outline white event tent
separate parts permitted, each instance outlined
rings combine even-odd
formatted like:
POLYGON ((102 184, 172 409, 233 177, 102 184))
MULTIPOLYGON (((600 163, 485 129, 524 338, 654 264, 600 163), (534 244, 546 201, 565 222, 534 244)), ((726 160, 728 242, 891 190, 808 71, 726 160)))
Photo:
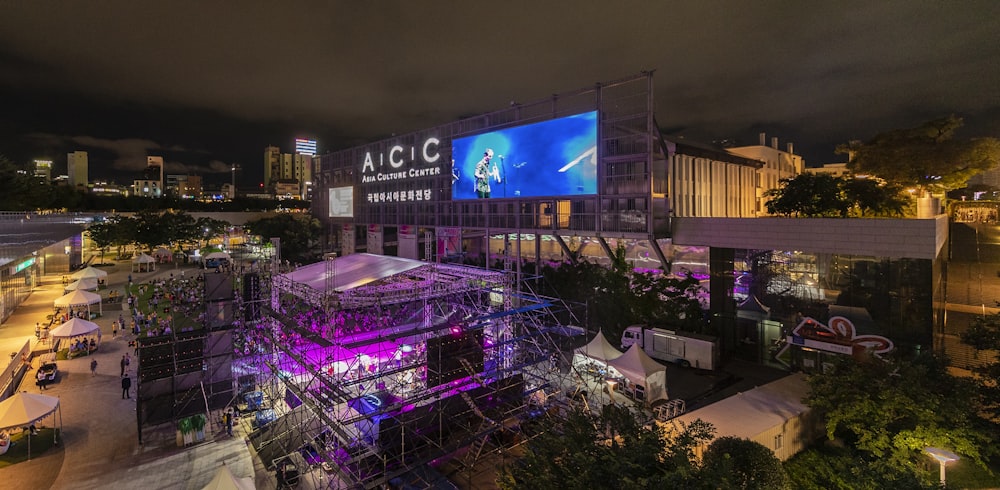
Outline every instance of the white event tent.
POLYGON ((84 278, 82 279, 78 279, 70 283, 64 287, 64 290, 68 292, 69 291, 81 290, 92 291, 97 290, 99 286, 98 279, 94 278, 84 278))
MULTIPOLYGON (((89 314, 90 310, 90 305, 95 304, 101 305, 102 298, 100 294, 93 293, 81 290, 76 290, 58 298, 54 302, 54 306, 57 307, 69 308, 82 306, 86 305, 89 314)), ((103 307, 100 306, 99 312, 103 313, 103 307)))
POLYGON ((54 338, 73 337, 90 334, 96 331, 100 332, 99 324, 78 318, 73 318, 68 321, 50 330, 50 336, 54 338))
MULTIPOLYGON (((0 430, 29 426, 55 412, 59 407, 59 398, 51 396, 21 392, 17 392, 0 403, 0 430)), ((28 444, 28 457, 30 461, 30 447, 31 435, 26 437, 28 444)), ((55 442, 58 443, 58 432, 54 431, 55 442)), ((60 428, 61 424, 61 410, 60 412, 60 428)))
POLYGON ((607 363, 624 376, 634 386, 630 389, 638 398, 639 392, 646 403, 651 403, 663 399, 668 399, 666 383, 666 368, 643 351, 638 344, 634 344, 623 354, 607 363), (642 386, 641 391, 636 387, 642 386))
POLYGON ((70 277, 75 280, 84 279, 88 279, 88 278, 100 280, 106 278, 108 274, 107 272, 96 268, 92 266, 87 266, 87 267, 76 272, 71 275, 70 277))

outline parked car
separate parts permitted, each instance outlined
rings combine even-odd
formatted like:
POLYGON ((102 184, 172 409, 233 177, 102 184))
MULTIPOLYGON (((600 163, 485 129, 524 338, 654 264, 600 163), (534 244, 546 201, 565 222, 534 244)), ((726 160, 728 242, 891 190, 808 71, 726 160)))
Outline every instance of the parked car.
POLYGON ((45 362, 40 366, 36 375, 36 385, 43 386, 55 382, 58 375, 58 368, 56 362, 45 362))

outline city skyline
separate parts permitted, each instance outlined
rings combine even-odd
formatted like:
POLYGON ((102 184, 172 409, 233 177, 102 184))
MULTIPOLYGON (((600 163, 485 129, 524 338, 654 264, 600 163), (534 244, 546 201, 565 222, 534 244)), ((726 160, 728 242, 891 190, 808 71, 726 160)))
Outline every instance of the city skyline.
POLYGON ((298 136, 317 139, 324 153, 502 108, 654 69, 657 123, 669 134, 700 141, 755 145, 760 131, 794 145, 812 167, 845 159, 833 151, 837 144, 954 113, 966 118, 962 136, 998 136, 1000 125, 1000 33, 1000 5, 987 1, 950 4, 895 2, 807 5, 789 1, 751 5, 729 1, 679 6, 626 1, 610 11, 602 3, 489 6, 397 3, 232 8, 218 1, 187 9, 110 1, 102 12, 86 4, 67 4, 52 10, 32 4, 7 5, 0 25, 0 103, 0 152, 20 163, 48 157, 59 169, 69 151, 88 151, 93 179, 141 172, 148 155, 164 156, 166 173, 198 173, 211 182, 229 182, 233 164, 240 164, 239 186, 248 188, 263 180, 262 149, 273 144, 290 153, 298 136))

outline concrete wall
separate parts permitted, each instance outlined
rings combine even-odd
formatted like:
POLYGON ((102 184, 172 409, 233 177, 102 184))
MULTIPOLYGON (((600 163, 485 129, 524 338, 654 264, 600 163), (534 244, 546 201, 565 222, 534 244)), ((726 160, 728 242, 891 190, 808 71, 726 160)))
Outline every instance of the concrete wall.
POLYGON ((946 215, 939 215, 929 219, 849 219, 827 218, 674 218, 672 231, 673 243, 683 245, 743 249, 791 250, 809 253, 831 253, 896 258, 935 259, 941 251, 948 235, 948 220, 946 215))

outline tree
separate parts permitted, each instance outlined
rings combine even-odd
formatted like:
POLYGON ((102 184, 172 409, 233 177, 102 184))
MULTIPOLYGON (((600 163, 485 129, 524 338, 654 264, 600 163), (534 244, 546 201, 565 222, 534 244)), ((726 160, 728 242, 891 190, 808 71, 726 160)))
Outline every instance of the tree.
POLYGON ((977 317, 971 326, 964 332, 960 334, 962 342, 975 348, 985 361, 974 369, 976 376, 975 380, 980 404, 987 418, 995 423, 1000 423, 1000 378, 1000 333, 1000 314, 993 314, 981 317, 977 317))
POLYGON ((318 258, 315 248, 318 243, 317 237, 321 236, 323 228, 318 219, 309 215, 282 213, 275 216, 248 222, 244 225, 245 229, 256 235, 260 236, 265 240, 274 237, 281 238, 281 257, 294 262, 311 262, 318 258))
POLYGON ((910 201, 898 184, 888 183, 880 179, 849 176, 836 177, 826 174, 803 173, 793 178, 780 179, 778 188, 768 190, 765 195, 769 199, 764 203, 769 213, 784 216, 821 217, 834 217, 865 216, 869 214, 875 216, 901 215, 910 201))
POLYGON ((694 487, 697 481, 697 467, 694 455, 695 448, 711 439, 714 429, 708 424, 699 420, 671 434, 655 425, 650 430, 639 424, 627 408, 616 405, 607 405, 596 419, 581 410, 572 411, 565 419, 547 419, 542 433, 528 441, 525 455, 517 461, 502 468, 497 483, 501 489, 509 490, 522 489, 609 488, 628 488, 633 489, 694 487))
POLYGON ((843 358, 836 362, 833 371, 811 376, 809 380, 811 390, 804 402, 825 417, 827 434, 830 439, 841 438, 873 466, 884 465, 883 475, 895 472, 921 474, 920 462, 926 460, 923 450, 930 446, 948 448, 979 464, 984 465, 983 451, 991 446, 994 435, 983 430, 983 421, 978 416, 978 407, 972 386, 968 381, 948 375, 946 362, 930 354, 922 354, 909 361, 893 357, 884 361, 874 357, 862 362, 849 358, 843 358))
POLYGON ((788 478, 781 463, 771 450, 759 443, 747 439, 725 436, 714 440, 707 448, 702 458, 701 473, 702 478, 711 488, 777 490, 789 487, 788 478))
POLYGON ((953 115, 924 123, 918 127, 894 130, 879 134, 867 142, 852 141, 837 148, 837 152, 851 155, 847 167, 855 174, 873 175, 899 185, 915 187, 923 191, 944 192, 964 186, 970 177, 996 167, 1000 162, 1000 141, 994 138, 974 138, 966 140, 953 139, 955 131, 964 124, 961 118, 953 115))
POLYGON ((104 263, 104 255, 107 248, 114 244, 115 236, 115 223, 108 221, 93 223, 87 228, 87 232, 93 242, 100 251, 101 255, 101 263, 104 263))

